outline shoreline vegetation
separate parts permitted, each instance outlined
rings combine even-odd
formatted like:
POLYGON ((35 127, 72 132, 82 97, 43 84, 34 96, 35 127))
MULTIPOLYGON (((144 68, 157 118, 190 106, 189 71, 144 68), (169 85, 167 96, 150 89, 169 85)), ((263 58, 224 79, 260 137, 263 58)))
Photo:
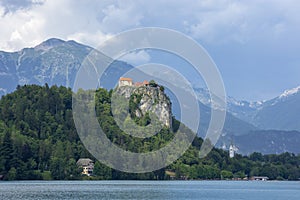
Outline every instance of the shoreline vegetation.
MULTIPOLYGON (((268 177, 268 181, 275 180, 281 181, 286 180, 298 181, 300 176, 300 155, 289 153, 266 155, 255 152, 247 156, 236 154, 234 158, 230 158, 227 151, 215 148, 205 158, 199 159, 199 150, 203 141, 201 138, 196 137, 189 149, 174 163, 160 170, 142 174, 133 174, 121 172, 110 168, 100 163, 86 150, 76 132, 72 114, 72 92, 70 88, 54 86, 49 87, 47 84, 43 86, 31 85, 18 86, 15 92, 3 96, 0 101, 0 180, 205 180, 242 180, 248 177, 268 177), (77 165, 77 161, 82 158, 90 158, 94 163, 92 176, 82 175, 83 168, 77 165)), ((173 138, 174 133, 181 123, 173 117, 172 121, 173 127, 169 128, 165 127, 157 134, 149 139, 134 138, 121 131, 115 122, 111 112, 111 101, 112 90, 110 91, 101 88, 96 91, 96 111, 99 123, 109 139, 118 146, 134 152, 146 152, 160 148, 173 138)), ((140 125, 147 125, 150 121, 146 114, 142 117, 132 116, 135 122, 140 125)), ((76 95, 88 95, 88 91, 79 90, 76 95)), ((137 102, 131 100, 131 107, 135 108, 137 102)), ((186 126, 184 131, 190 131, 186 126)))
POLYGON ((50 179, 25 179, 5 180, 0 180, 0 183, 3 182, 11 181, 16 182, 38 181, 53 182, 61 181, 70 182, 68 181, 75 182, 90 181, 94 182, 101 181, 107 182, 116 181, 142 181, 156 181, 161 182, 159 181, 166 182, 178 182, 176 181, 183 182, 191 182, 195 181, 195 182, 199 181, 199 182, 203 181, 203 182, 207 181, 226 182, 270 182, 274 183, 279 182, 300 182, 300 180, 287 180, 289 179, 283 180, 276 180, 278 179, 271 180, 267 180, 263 181, 259 180, 252 180, 248 179, 246 180, 240 179, 242 180, 230 179, 164 179, 160 180, 156 179, 99 179, 85 176, 79 179, 64 179, 60 180, 50 179))

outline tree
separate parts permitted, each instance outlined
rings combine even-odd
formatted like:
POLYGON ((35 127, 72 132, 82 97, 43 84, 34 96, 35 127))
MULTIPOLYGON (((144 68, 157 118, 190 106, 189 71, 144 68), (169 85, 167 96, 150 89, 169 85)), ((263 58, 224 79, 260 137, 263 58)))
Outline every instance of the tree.
POLYGON ((241 178, 242 179, 246 177, 245 173, 242 171, 240 171, 234 174, 235 179, 236 178, 241 178))
POLYGON ((11 138, 11 135, 9 131, 6 131, 4 137, 0 150, 0 157, 2 161, 0 162, 3 163, 3 170, 6 172, 8 172, 13 165, 11 164, 14 164, 16 157, 14 149, 13 142, 11 138))
POLYGON ((112 179, 112 172, 111 168, 110 168, 107 166, 103 164, 98 161, 97 160, 94 166, 93 175, 94 175, 101 179, 106 180, 112 179))
POLYGON ((164 92, 165 89, 164 86, 160 86, 159 89, 160 87, 160 91, 164 92))
POLYGON ((225 170, 222 170, 221 173, 221 179, 232 179, 233 177, 233 173, 229 171, 225 170))
POLYGON ((53 179, 58 180, 64 180, 65 178, 65 163, 63 159, 62 158, 52 157, 50 163, 50 168, 51 174, 53 179))
POLYGON ((158 85, 154 80, 150 80, 149 82, 149 86, 153 87, 157 87, 158 85))
POLYGON ((15 168, 13 167, 8 171, 7 180, 15 180, 17 176, 17 172, 15 168))
POLYGON ((263 155, 261 153, 255 152, 253 153, 248 157, 253 161, 263 161, 263 155))
POLYGON ((65 165, 66 170, 65 168, 66 178, 69 179, 77 179, 79 176, 82 170, 76 165, 76 163, 75 159, 71 158, 67 163, 66 167, 65 165))

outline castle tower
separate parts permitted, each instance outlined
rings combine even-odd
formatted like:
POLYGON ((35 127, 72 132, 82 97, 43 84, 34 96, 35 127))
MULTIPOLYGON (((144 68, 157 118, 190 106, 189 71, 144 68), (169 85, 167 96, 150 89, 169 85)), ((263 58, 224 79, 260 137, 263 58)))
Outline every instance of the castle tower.
POLYGON ((119 87, 124 86, 132 86, 133 84, 133 82, 131 78, 120 77, 119 82, 119 87))

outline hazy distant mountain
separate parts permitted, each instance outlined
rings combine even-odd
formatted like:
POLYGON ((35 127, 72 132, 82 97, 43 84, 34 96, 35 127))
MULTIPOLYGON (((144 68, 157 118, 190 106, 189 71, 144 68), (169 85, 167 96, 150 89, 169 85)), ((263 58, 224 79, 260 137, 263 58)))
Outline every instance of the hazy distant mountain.
POLYGON ((254 117, 253 123, 262 129, 266 129, 289 130, 296 130, 300 131, 300 87, 298 87, 293 89, 284 91, 284 93, 277 97, 264 103, 262 108, 258 110, 257 114, 254 117))
MULTIPOLYGON (((11 53, 0 51, 0 95, 13 91, 17 85, 34 84, 44 85, 46 83, 50 85, 54 84, 72 87, 76 76, 76 74, 80 67, 83 60, 93 49, 93 48, 80 44, 74 41, 65 41, 53 38, 44 42, 33 48, 25 48, 20 51, 11 53)), ((104 77, 102 85, 112 88, 120 75, 132 68, 133 67, 124 62, 118 61, 114 61, 106 73, 107 78, 109 75, 109 80, 104 77)), ((103 60, 109 60, 111 59, 100 53, 98 54, 103 57, 103 60)))
MULTIPOLYGON (((231 97, 227 97, 227 111, 237 118, 249 123, 261 129, 288 130, 296 130, 300 131, 300 87, 289 90, 287 90, 279 96, 273 99, 267 101, 253 102, 243 101, 239 101, 231 97)), ((195 90, 199 100, 205 105, 210 106, 210 97, 209 93, 207 89, 200 88, 196 88, 195 90)))
MULTIPOLYGON (((232 97, 227 97, 226 100, 227 100, 226 105, 227 103, 227 111, 233 115, 234 116, 240 119, 249 123, 253 121, 253 116, 256 114, 257 110, 261 108, 262 104, 262 102, 257 102, 239 101, 232 97)), ((211 106, 211 98, 208 89, 202 88, 194 88, 196 94, 200 102, 207 106, 211 106)))
POLYGON ((286 152, 300 153, 300 150, 299 146, 300 142, 300 132, 296 131, 280 131, 270 130, 268 131, 252 131, 245 135, 237 136, 234 137, 234 144, 239 148, 239 153, 248 154, 255 152, 260 152, 264 154, 278 154, 286 152))
MULTIPOLYGON (((227 112, 224 126, 222 135, 223 139, 229 142, 229 138, 234 135, 243 135, 249 133, 249 132, 254 130, 258 130, 258 128, 251 124, 236 117, 229 112, 227 112)), ((199 104, 200 114, 200 134, 202 137, 201 130, 202 132, 207 130, 211 115, 211 108, 205 105, 200 102, 199 104)))
POLYGON ((50 39, 33 48, 25 48, 18 52, 9 53, 7 52, 0 52, 0 75, 1 87, 5 89, 9 92, 15 89, 18 84, 22 85, 27 84, 38 84, 42 85, 46 83, 50 85, 54 84, 70 86, 73 83, 76 72, 79 68, 81 63, 84 58, 92 49, 92 48, 79 44, 73 41, 67 41, 67 42, 57 39, 50 39))
MULTIPOLYGON (((240 119, 229 112, 226 112, 226 117, 224 126, 221 138, 221 141, 226 143, 230 142, 230 138, 235 135, 241 135, 249 133, 249 131, 258 130, 258 128, 251 124, 241 119, 240 119)), ((199 130, 198 133, 201 137, 204 137, 208 128, 209 123, 211 118, 211 110, 214 109, 219 109, 218 105, 211 106, 210 102, 210 98, 209 94, 206 89, 201 88, 197 88, 196 90, 195 88, 195 94, 196 94, 198 98, 200 118, 199 130)), ((173 112, 177 119, 180 119, 180 106, 177 101, 176 96, 167 90, 167 93, 170 97, 172 101, 172 108, 173 112)))

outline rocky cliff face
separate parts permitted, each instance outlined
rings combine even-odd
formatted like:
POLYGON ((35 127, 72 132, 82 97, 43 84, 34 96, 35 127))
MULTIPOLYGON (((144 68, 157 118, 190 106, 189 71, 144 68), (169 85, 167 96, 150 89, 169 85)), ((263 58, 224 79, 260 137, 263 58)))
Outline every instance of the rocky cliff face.
POLYGON ((140 87, 132 86, 126 86, 118 87, 116 91, 119 94, 123 96, 127 99, 131 99, 137 105, 133 111, 136 117, 140 118, 144 116, 148 113, 153 113, 159 120, 164 125, 170 128, 172 127, 172 118, 171 103, 169 98, 164 92, 163 87, 159 86, 152 86, 148 85, 146 86, 138 86, 140 87))

